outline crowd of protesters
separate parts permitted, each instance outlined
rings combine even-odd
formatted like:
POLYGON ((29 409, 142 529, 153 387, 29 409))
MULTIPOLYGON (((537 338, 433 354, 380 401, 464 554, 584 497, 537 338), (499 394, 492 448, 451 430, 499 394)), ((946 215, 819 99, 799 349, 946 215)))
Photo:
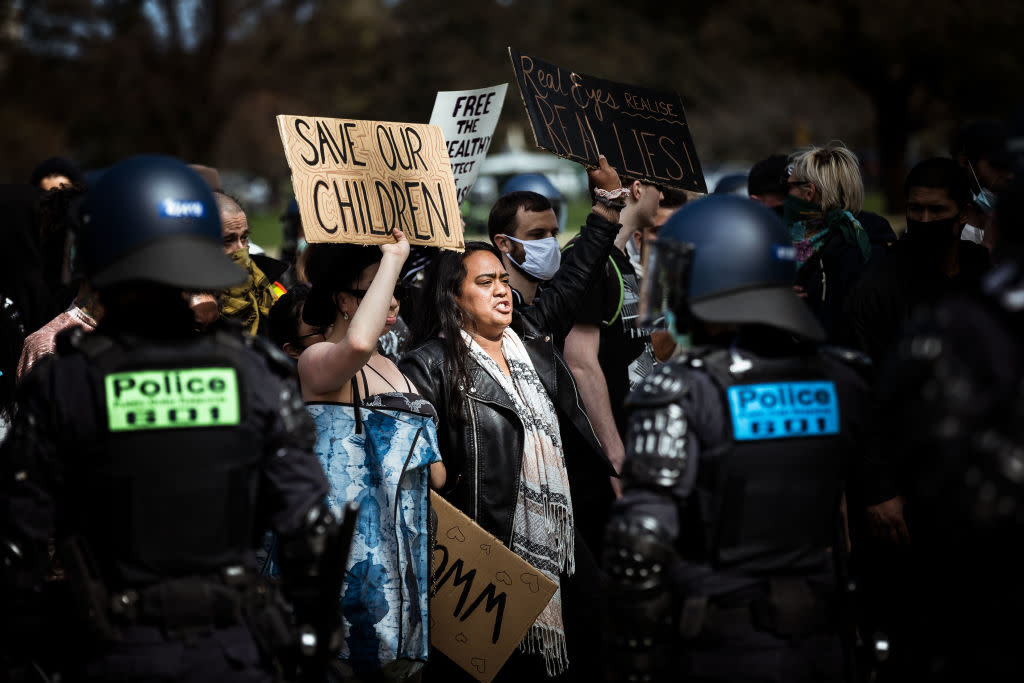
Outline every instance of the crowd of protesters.
MULTIPOLYGON (((660 229, 680 208, 706 199, 622 175, 603 159, 588 172, 595 203, 577 238, 559 248, 561 203, 534 191, 514 191, 499 197, 491 212, 489 243, 468 241, 464 253, 413 247, 397 228, 385 245, 305 244, 295 201, 284 216, 287 247, 278 258, 251 250, 245 208, 221 188, 214 169, 192 166, 209 184, 218 210, 225 252, 242 272, 240 284, 224 290, 184 289, 194 335, 226 333, 266 338, 290 367, 312 422, 310 442, 330 486, 326 504, 338 515, 348 501, 360 507, 339 595, 333 597, 344 628, 330 680, 473 680, 430 644, 430 492, 432 488, 556 584, 557 590, 495 680, 598 680, 607 677, 601 648, 607 629, 606 531, 630 452, 627 395, 664 363, 686 356, 694 342, 670 320, 642 320, 639 311, 650 249, 660 229)), ((889 373, 908 323, 950 297, 980 292, 1000 260, 998 231, 1023 229, 998 216, 997 198, 1014 197, 1018 187, 1004 131, 991 121, 962 127, 947 156, 921 160, 905 176, 906 220, 890 222, 863 209, 865 190, 857 155, 840 143, 781 152, 753 166, 743 193, 773 211, 789 232, 797 266, 791 287, 870 389, 889 373)), ((72 329, 91 334, 104 324, 104 299, 78 267, 76 245, 81 200, 91 189, 75 163, 56 157, 40 164, 28 183, 0 187, 0 322, 2 328, 0 439, 6 438, 19 413, 19 385, 61 352, 72 329)), ((876 656, 914 636, 928 610, 918 580, 940 554, 941 537, 916 531, 908 466, 890 447, 866 439, 864 465, 855 467, 842 500, 846 582, 859 585, 850 609, 834 614, 854 630, 861 678, 885 679, 885 662, 876 656)), ((909 676, 927 661, 896 661, 889 676, 909 676)), ((275 577, 274 544, 268 536, 263 573, 275 577)), ((141 318, 164 315, 145 299, 134 303, 141 318)), ((890 400, 886 416, 870 413, 867 423, 900 420, 890 400)), ((63 580, 58 557, 46 571, 51 581, 63 580)), ((16 668, 15 653, 6 653, 0 665, 16 668)), ((0 520, 0 541, 11 524, 0 520)))

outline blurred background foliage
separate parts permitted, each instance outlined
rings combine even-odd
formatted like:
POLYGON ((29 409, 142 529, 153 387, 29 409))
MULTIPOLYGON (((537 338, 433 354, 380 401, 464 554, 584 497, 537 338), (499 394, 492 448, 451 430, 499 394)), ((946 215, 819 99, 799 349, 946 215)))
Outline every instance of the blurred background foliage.
POLYGON ((282 113, 421 122, 428 120, 436 92, 511 83, 491 153, 533 143, 507 52, 508 45, 555 64, 604 78, 680 92, 704 170, 723 164, 747 165, 767 155, 840 139, 859 154, 867 184, 886 211, 899 211, 906 168, 923 157, 948 154, 949 137, 959 123, 978 117, 999 118, 1022 136, 1020 83, 1024 83, 1024 3, 1014 0, 912 2, 908 0, 719 0, 712 2, 565 0, 0 0, 0 182, 22 182, 40 160, 59 153, 96 170, 135 152, 165 153, 261 182, 260 209, 275 219, 287 203, 288 173, 273 116, 282 113))

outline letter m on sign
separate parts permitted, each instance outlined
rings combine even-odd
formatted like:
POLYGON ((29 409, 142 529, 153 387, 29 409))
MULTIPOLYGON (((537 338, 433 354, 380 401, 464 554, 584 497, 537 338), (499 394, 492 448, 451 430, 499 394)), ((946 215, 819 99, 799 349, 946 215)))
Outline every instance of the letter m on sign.
POLYGON ((492 643, 497 643, 500 637, 502 621, 507 597, 505 591, 495 596, 496 586, 492 583, 488 583, 486 588, 467 609, 461 616, 460 621, 465 621, 486 598, 485 609, 485 613, 490 613, 497 607, 492 635, 492 643))

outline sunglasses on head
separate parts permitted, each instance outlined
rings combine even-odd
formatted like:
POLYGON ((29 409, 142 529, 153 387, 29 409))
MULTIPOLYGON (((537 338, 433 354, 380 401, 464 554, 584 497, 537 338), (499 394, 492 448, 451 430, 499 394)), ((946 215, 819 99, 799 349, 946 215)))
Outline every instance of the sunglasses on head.
MULTIPOLYGON (((393 293, 394 298, 401 301, 405 298, 408 292, 408 286, 400 281, 396 283, 393 293)), ((364 289, 350 288, 352 289, 343 289, 342 291, 350 294, 358 299, 362 299, 365 297, 368 290, 364 289)))

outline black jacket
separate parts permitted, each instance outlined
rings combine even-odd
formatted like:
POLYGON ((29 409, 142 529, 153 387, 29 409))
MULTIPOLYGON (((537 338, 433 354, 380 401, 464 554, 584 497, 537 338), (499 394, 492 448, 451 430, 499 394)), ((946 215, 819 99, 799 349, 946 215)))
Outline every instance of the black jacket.
POLYGON ((828 343, 836 343, 842 323, 842 310, 847 296, 868 268, 857 245, 848 243, 837 229, 798 271, 795 284, 801 286, 806 293, 806 302, 826 332, 828 343))
POLYGON ((888 354, 896 344, 915 311, 958 293, 971 293, 976 291, 981 280, 991 264, 988 250, 982 246, 965 240, 958 240, 960 272, 955 276, 949 277, 939 268, 927 262, 926 257, 916 252, 911 243, 901 240, 893 246, 889 258, 867 272, 851 291, 845 302, 842 322, 838 329, 840 343, 860 350, 870 356, 876 367, 880 367, 888 354))
MULTIPOLYGON (((510 542, 524 448, 524 428, 511 399, 483 368, 469 360, 469 386, 456 388, 446 368, 443 342, 436 338, 406 353, 399 367, 438 411, 440 450, 447 470, 448 484, 444 495, 457 507, 508 546, 510 542), (451 391, 462 391, 462 416, 448 415, 449 397, 451 391)), ((591 547, 599 539, 612 497, 609 477, 615 473, 600 444, 587 415, 572 374, 554 343, 554 332, 572 324, 575 308, 584 293, 593 267, 606 258, 619 227, 591 213, 572 257, 565 259, 554 279, 534 305, 514 308, 511 328, 521 337, 536 370, 556 409, 566 459, 577 528, 591 547)))

